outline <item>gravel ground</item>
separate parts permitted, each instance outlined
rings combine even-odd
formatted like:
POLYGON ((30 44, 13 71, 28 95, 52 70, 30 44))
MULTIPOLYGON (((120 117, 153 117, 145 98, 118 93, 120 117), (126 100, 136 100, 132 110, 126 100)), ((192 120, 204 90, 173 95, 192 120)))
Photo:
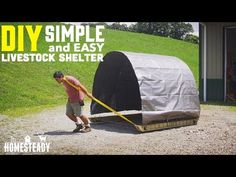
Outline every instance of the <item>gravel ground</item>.
MULTIPOLYGON (((201 115, 197 125, 184 127, 179 128, 140 134, 133 127, 126 123, 118 122, 93 123, 92 126, 93 130, 88 133, 70 133, 75 127, 74 123, 67 118, 64 113, 65 111, 65 106, 60 106, 55 108, 43 111, 38 114, 15 118, 9 118, 4 116, 0 116, 0 148, 0 154, 143 154, 147 155, 152 154, 156 155, 169 154, 236 154, 236 112, 227 111, 225 107, 221 106, 204 106, 201 111, 201 115), (46 142, 50 143, 50 148, 49 152, 39 153, 4 153, 4 142, 24 142, 24 137, 29 134, 32 142, 40 142, 38 134, 43 134, 47 137, 46 142)), ((88 112, 88 106, 85 111, 88 112)))

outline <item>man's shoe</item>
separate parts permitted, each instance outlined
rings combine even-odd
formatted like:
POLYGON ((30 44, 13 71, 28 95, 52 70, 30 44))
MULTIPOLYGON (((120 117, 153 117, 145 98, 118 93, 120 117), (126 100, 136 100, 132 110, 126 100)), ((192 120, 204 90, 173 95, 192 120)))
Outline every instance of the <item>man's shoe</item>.
POLYGON ((80 130, 80 132, 85 133, 90 132, 91 131, 91 127, 85 126, 84 128, 80 130))
POLYGON ((80 132, 83 128, 84 130, 84 126, 81 124, 77 125, 76 124, 76 128, 73 130, 73 134, 74 133, 80 132))

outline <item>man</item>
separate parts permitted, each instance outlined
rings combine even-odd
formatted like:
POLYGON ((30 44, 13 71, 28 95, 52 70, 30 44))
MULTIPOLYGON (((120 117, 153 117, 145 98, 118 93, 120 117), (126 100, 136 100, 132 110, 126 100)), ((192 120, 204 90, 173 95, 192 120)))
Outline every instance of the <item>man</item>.
POLYGON ((76 126, 76 128, 72 131, 75 132, 82 132, 84 133, 89 132, 91 131, 90 122, 87 116, 84 115, 82 111, 83 110, 82 108, 84 104, 83 102, 85 94, 89 97, 91 98, 92 96, 93 95, 89 94, 87 90, 75 77, 71 76, 64 76, 64 74, 60 71, 56 71, 53 76, 58 83, 61 84, 61 82, 64 86, 68 96, 68 100, 66 106, 66 114, 71 120, 75 122, 76 126), (80 88, 80 91, 76 90, 75 88, 68 84, 68 82, 80 88))

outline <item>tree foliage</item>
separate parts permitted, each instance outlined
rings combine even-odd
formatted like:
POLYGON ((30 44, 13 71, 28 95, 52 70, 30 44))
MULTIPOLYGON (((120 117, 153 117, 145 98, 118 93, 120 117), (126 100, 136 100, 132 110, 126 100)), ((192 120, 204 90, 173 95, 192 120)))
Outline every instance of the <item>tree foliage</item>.
POLYGON ((195 35, 189 34, 187 34, 184 39, 185 41, 197 44, 199 43, 199 37, 195 35))
POLYGON ((105 28, 117 30, 128 31, 129 31, 148 34, 161 36, 166 37, 168 37, 180 40, 184 40, 188 42, 197 43, 198 43, 198 37, 191 34, 189 34, 193 32, 193 28, 191 24, 190 23, 178 22, 138 22, 129 26, 126 24, 118 22, 113 23, 109 24, 104 22, 99 22, 95 23, 89 23, 90 26, 100 25, 104 25, 106 27, 105 28))
POLYGON ((161 36, 168 37, 176 39, 183 40, 186 34, 193 32, 193 29, 191 24, 182 22, 139 22, 132 26, 133 30, 132 31, 149 34, 161 36))

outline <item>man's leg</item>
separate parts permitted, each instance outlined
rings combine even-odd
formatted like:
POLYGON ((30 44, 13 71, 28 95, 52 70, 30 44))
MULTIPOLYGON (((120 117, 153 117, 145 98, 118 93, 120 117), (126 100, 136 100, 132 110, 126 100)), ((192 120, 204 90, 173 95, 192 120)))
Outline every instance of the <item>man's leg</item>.
POLYGON ((75 121, 76 127, 73 131, 74 132, 78 132, 82 129, 84 128, 82 124, 82 120, 81 122, 80 118, 79 118, 74 115, 73 107, 72 109, 72 104, 68 102, 67 101, 66 110, 66 114, 74 123, 75 121))
POLYGON ((88 118, 88 117, 83 114, 83 106, 80 106, 80 111, 79 109, 80 113, 79 111, 80 115, 79 117, 84 123, 84 128, 80 130, 82 131, 79 132, 86 133, 91 131, 90 122, 88 118))
POLYGON ((87 132, 91 131, 90 124, 90 122, 87 116, 83 115, 82 110, 82 105, 81 107, 79 103, 73 103, 71 104, 72 110, 77 118, 77 119, 81 119, 84 124, 83 129, 80 129, 80 132, 87 132))
POLYGON ((81 124, 83 122, 80 120, 81 119, 72 114, 66 114, 66 116, 70 118, 70 119, 76 123, 77 122, 81 124))
POLYGON ((89 125, 90 122, 87 116, 83 115, 82 114, 79 118, 82 120, 85 125, 89 125))
POLYGON ((87 116, 83 115, 81 115, 80 118, 84 123, 84 128, 80 131, 83 133, 90 132, 91 130, 90 122, 87 116))

